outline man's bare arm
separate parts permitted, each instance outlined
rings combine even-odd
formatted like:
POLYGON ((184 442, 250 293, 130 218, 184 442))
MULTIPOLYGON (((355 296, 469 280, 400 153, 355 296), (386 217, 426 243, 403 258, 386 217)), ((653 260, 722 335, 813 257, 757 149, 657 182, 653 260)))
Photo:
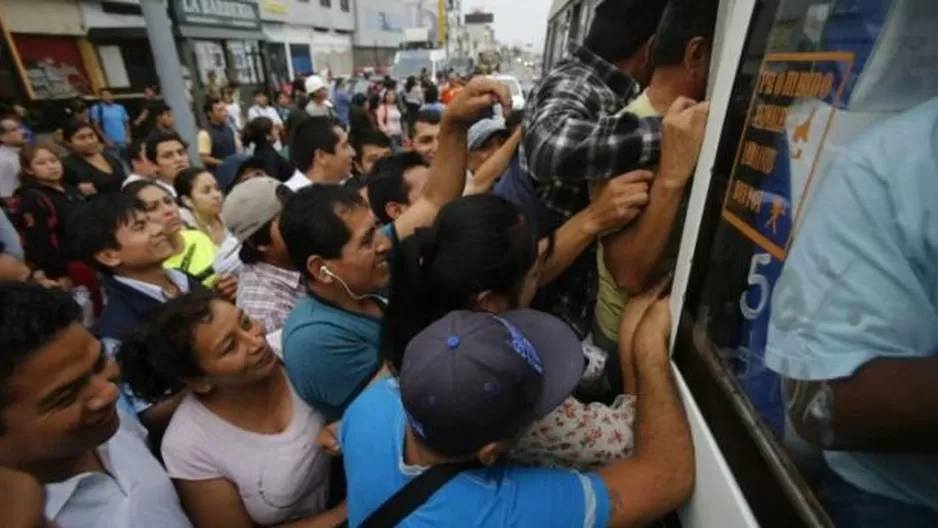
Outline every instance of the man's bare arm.
POLYGON ((601 242, 604 250, 604 263, 620 289, 632 294, 642 291, 651 277, 651 274, 662 258, 667 247, 684 191, 684 185, 676 186, 659 179, 653 183, 650 194, 649 205, 635 223, 627 229, 604 237, 601 242))
POLYGON ((669 306, 666 298, 656 302, 649 310, 636 335, 633 352, 637 379, 637 411, 635 425, 635 455, 598 470, 609 492, 612 507, 610 527, 626 527, 647 524, 679 506, 690 496, 695 482, 695 464, 694 449, 690 431, 671 368, 668 351, 669 306))
POLYGON ((938 358, 877 358, 859 368, 851 377, 827 382, 786 381, 786 391, 793 404, 789 413, 796 430, 803 439, 827 450, 865 451, 885 453, 935 453, 938 448, 938 358))

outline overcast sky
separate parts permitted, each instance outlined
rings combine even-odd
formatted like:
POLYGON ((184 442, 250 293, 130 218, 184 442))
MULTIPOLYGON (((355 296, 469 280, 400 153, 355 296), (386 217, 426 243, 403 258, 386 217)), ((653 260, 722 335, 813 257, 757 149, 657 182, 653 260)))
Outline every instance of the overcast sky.
POLYGON ((531 43, 535 45, 535 50, 540 51, 545 36, 547 16, 552 0, 462 0, 462 7, 463 13, 470 13, 476 8, 480 8, 485 11, 494 13, 496 37, 499 41, 509 45, 531 43))

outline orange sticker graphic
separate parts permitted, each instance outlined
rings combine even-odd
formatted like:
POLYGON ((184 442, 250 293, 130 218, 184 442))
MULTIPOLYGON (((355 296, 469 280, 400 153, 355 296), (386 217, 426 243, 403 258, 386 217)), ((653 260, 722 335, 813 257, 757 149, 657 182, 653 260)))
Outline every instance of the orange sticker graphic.
POLYGON ((767 53, 761 66, 738 147, 722 209, 723 219, 764 250, 779 260, 784 260, 791 241, 792 226, 796 225, 801 205, 806 195, 853 64, 854 54, 849 52, 767 53), (791 190, 791 172, 796 164, 803 177, 804 189, 796 193, 791 190), (790 196, 801 196, 797 204, 791 203, 790 196))

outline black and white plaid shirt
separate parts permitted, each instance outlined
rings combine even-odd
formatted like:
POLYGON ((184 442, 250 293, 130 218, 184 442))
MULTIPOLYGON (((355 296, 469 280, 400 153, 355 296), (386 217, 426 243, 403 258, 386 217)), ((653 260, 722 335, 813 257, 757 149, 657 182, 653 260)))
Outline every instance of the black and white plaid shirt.
MULTIPOLYGON (((532 180, 538 198, 554 218, 540 224, 555 229, 589 204, 588 182, 605 180, 632 170, 657 165, 660 152, 660 118, 640 119, 632 114, 620 111, 640 93, 639 83, 586 48, 574 44, 570 47, 568 56, 561 60, 540 83, 528 103, 525 111, 524 136, 520 148, 521 172, 532 180)), ((549 311, 565 319, 583 336, 589 331, 596 292, 597 273, 594 244, 538 298, 540 309, 549 311)))

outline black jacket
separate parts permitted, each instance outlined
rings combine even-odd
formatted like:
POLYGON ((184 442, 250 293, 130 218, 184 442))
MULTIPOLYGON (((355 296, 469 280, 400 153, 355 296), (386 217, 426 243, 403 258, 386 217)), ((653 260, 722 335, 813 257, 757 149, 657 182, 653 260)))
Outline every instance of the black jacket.
MULTIPOLYGON (((93 329, 96 337, 121 340, 124 335, 138 328, 147 322, 149 314, 164 303, 119 281, 113 275, 104 275, 102 283, 107 299, 107 304, 93 329)), ((203 286, 194 278, 187 275, 190 292, 204 290, 203 286)))
POLYGON ((67 276, 67 262, 77 259, 68 231, 68 227, 75 217, 80 204, 84 202, 84 197, 74 188, 66 185, 64 191, 27 180, 15 193, 19 201, 20 226, 26 259, 31 268, 43 271, 48 278, 57 279, 67 276))

